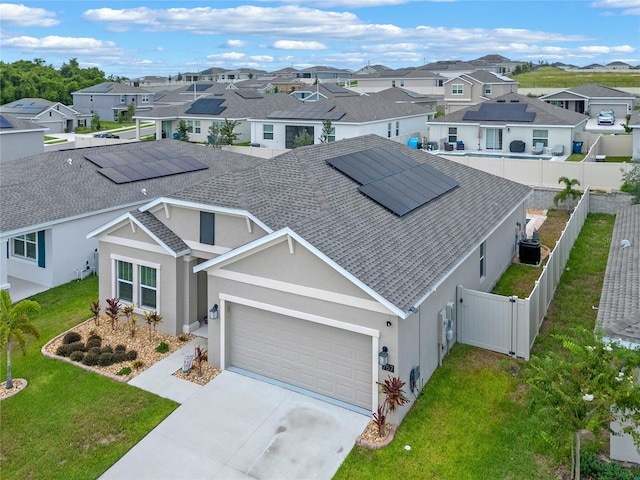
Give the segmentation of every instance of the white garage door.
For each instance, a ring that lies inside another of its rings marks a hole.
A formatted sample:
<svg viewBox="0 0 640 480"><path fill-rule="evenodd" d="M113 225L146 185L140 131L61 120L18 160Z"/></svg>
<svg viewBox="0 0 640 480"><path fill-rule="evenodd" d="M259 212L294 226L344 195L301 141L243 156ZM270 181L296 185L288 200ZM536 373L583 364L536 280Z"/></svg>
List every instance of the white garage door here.
<svg viewBox="0 0 640 480"><path fill-rule="evenodd" d="M228 318L228 328L230 332L230 362L233 366L256 373L370 410L372 398L372 342L369 336L241 305L232 304Z"/></svg>

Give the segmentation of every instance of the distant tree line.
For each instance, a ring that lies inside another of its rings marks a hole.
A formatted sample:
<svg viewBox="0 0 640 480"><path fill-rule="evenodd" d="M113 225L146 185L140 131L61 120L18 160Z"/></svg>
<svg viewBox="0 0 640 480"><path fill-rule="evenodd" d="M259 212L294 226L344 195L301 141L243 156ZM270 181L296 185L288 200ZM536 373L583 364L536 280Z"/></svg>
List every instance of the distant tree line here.
<svg viewBox="0 0 640 480"><path fill-rule="evenodd" d="M31 61L21 60L11 63L0 62L0 104L5 104L23 98L42 98L67 105L72 105L72 92L107 81L119 81L123 78L113 76L105 77L105 73L96 67L80 68L77 59L73 58L63 64L59 70L50 65L46 65L44 59L37 58Z"/></svg>

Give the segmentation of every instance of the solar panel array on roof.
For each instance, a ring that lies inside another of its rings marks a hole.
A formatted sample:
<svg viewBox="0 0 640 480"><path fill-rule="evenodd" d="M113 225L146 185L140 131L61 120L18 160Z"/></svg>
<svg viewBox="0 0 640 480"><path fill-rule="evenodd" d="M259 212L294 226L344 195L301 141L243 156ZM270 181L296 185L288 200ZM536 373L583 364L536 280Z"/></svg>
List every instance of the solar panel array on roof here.
<svg viewBox="0 0 640 480"><path fill-rule="evenodd" d="M129 151L88 154L84 157L99 167L98 172L117 184L127 183L189 172L207 169L206 165L190 156L180 155L170 149L161 147L151 147L142 149Z"/></svg>
<svg viewBox="0 0 640 480"><path fill-rule="evenodd" d="M536 113L526 111L527 105L518 103L503 103L482 103L477 111L466 111L462 120L483 121L503 121L526 122L531 122L535 119Z"/></svg>
<svg viewBox="0 0 640 480"><path fill-rule="evenodd" d="M89 88L86 90L95 93L107 93L113 89L113 84L111 83L102 83L104 84L99 84Z"/></svg>
<svg viewBox="0 0 640 480"><path fill-rule="evenodd" d="M41 105L36 104L33 102L28 103L16 103L12 105L6 105L0 108L4 112L16 115L23 114L36 114L40 112L46 108L46 106L41 104Z"/></svg>
<svg viewBox="0 0 640 480"><path fill-rule="evenodd" d="M197 92L201 92L206 90L213 86L213 83L199 84L201 83L193 85L193 84L188 87L186 91L189 92L193 92L195 86L195 91Z"/></svg>
<svg viewBox="0 0 640 480"><path fill-rule="evenodd" d="M0 115L0 128L12 128L14 127L12 123L2 115Z"/></svg>
<svg viewBox="0 0 640 480"><path fill-rule="evenodd" d="M224 99L213 99L207 98L205 99L199 99L194 102L191 106L185 113L190 114L218 115L226 109L226 106L221 105L224 101Z"/></svg>
<svg viewBox="0 0 640 480"><path fill-rule="evenodd" d="M276 111L269 114L269 118L293 119L308 120L338 120L345 116L347 112L336 110L334 105L328 105L312 103L302 105L296 109L291 111Z"/></svg>
<svg viewBox="0 0 640 480"><path fill-rule="evenodd" d="M238 89L235 93L239 95L241 97L245 99L253 99L264 98L263 95L256 91L251 89Z"/></svg>
<svg viewBox="0 0 640 480"><path fill-rule="evenodd" d="M339 86L339 85L331 83L325 83L321 85L327 90L332 93L350 93L350 91Z"/></svg>
<svg viewBox="0 0 640 480"><path fill-rule="evenodd" d="M331 165L360 184L358 190L397 215L402 216L438 197L458 186L458 182L427 164L417 162L389 146L383 146L325 160Z"/></svg>

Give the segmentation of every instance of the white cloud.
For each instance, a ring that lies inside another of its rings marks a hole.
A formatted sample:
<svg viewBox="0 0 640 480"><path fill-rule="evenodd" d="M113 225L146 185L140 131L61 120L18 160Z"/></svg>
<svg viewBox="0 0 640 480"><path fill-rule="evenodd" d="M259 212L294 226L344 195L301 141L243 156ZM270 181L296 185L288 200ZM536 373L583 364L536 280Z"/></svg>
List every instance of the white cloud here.
<svg viewBox="0 0 640 480"><path fill-rule="evenodd" d="M242 40L236 39L229 39L220 46L223 48L235 48L242 47L246 45L246 42Z"/></svg>
<svg viewBox="0 0 640 480"><path fill-rule="evenodd" d="M282 40L278 40L272 44L272 48L276 49L285 50L323 50L327 48L324 44L316 41L304 41Z"/></svg>
<svg viewBox="0 0 640 480"><path fill-rule="evenodd" d="M28 36L15 36L17 37L2 38L1 45L6 48L14 48L26 51L42 51L53 52L62 55L71 54L84 54L93 56L105 53L114 54L121 51L114 42L108 41L104 41L91 38L50 36L40 38Z"/></svg>
<svg viewBox="0 0 640 480"><path fill-rule="evenodd" d="M205 57L210 60L237 60L245 58L245 54L240 52L224 52L226 53L206 55L208 56Z"/></svg>
<svg viewBox="0 0 640 480"><path fill-rule="evenodd" d="M270 63L274 61L274 57L267 55L255 55L247 57L252 61L255 62L266 62Z"/></svg>
<svg viewBox="0 0 640 480"><path fill-rule="evenodd" d="M36 8L28 7L22 4L0 3L0 17L4 25L13 25L25 27L51 27L59 24L61 22L55 18L55 13L46 10L41 8Z"/></svg>

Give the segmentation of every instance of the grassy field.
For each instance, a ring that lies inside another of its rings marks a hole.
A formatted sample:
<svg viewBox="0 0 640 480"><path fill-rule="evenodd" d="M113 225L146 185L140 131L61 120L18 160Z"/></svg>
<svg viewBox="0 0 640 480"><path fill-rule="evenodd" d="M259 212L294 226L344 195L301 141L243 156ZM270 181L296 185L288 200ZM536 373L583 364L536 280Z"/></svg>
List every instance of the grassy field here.
<svg viewBox="0 0 640 480"><path fill-rule="evenodd" d="M52 338L90 317L89 305L98 295L98 278L94 276L80 282L72 282L32 297L41 305L42 314L35 322L40 330L41 338L31 343L25 356L15 351L12 357L13 378L25 378L29 383L27 388L18 394L2 401L0 406L0 476L3 480L32 478L37 479L90 479L98 477L177 407L176 403L96 374L87 372L71 364L46 358L40 352L41 347ZM4 356L0 371L0 381L6 380L6 359Z"/></svg>
<svg viewBox="0 0 640 480"><path fill-rule="evenodd" d="M603 72L569 72L553 67L541 67L532 71L518 75L514 75L512 78L519 83L519 88L568 88L590 83L595 83L604 85L615 88L618 87L640 87L640 71L636 71L625 73Z"/></svg>
<svg viewBox="0 0 640 480"><path fill-rule="evenodd" d="M563 449L554 450L541 440L540 431L541 426L527 408L527 392L520 376L520 370L527 367L525 362L463 345L456 345L442 367L437 369L399 428L395 439L388 447L375 451L355 446L335 476L337 480L393 478L424 478L444 480L485 479L541 480L555 478L565 471L569 453ZM613 215L589 215L573 250L540 334L534 347L533 354L542 356L547 350L557 348L557 341L548 334L552 332L567 332L577 326L593 328L596 314L591 305L598 305L614 220ZM412 448L406 451L405 444Z"/></svg>

